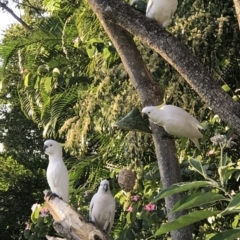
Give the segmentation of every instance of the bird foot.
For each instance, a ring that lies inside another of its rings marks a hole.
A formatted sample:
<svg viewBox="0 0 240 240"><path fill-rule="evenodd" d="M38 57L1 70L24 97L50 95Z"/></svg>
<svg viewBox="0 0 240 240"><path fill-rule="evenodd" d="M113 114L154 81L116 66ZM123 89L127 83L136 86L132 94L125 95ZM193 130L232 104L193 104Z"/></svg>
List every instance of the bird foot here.
<svg viewBox="0 0 240 240"><path fill-rule="evenodd" d="M57 197L61 199L63 199L57 195L58 194L51 192L53 191L49 191L47 194L47 195L49 198L50 201L51 199Z"/></svg>
<svg viewBox="0 0 240 240"><path fill-rule="evenodd" d="M91 220L86 220L87 223L90 223L94 225L96 224Z"/></svg>

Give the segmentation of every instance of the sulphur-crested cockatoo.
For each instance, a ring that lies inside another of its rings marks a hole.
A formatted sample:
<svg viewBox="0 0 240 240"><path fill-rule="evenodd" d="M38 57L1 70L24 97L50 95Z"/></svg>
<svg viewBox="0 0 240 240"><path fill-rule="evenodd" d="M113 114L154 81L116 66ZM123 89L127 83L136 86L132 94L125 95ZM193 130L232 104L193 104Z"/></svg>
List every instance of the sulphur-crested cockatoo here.
<svg viewBox="0 0 240 240"><path fill-rule="evenodd" d="M49 162L47 170L47 180L52 193L57 195L61 198L67 203L68 203L69 197L69 178L67 169L63 161L62 154L62 148L61 144L53 140L46 140L44 143L44 148L45 152L49 157Z"/></svg>
<svg viewBox="0 0 240 240"><path fill-rule="evenodd" d="M170 24L172 16L173 16L177 8L178 2L177 0L148 0L148 2L146 12L146 17L153 19L155 19L158 23L160 25L165 28Z"/></svg>
<svg viewBox="0 0 240 240"><path fill-rule="evenodd" d="M115 207L116 205L115 200L112 195L110 189L109 182L106 180L102 180L99 187L97 192L92 198L90 204L89 214L90 216L90 220L96 224L99 228L108 233L109 233L113 225L114 221L115 211Z"/></svg>
<svg viewBox="0 0 240 240"><path fill-rule="evenodd" d="M201 123L187 112L181 108L173 105L164 105L160 106L148 106L143 108L142 113L147 114L149 118L149 120L156 124L161 126L164 127L165 131L172 135L174 135L180 137L186 137L191 139L198 149L200 149L198 138L200 138L203 136L199 130L197 129L203 129Z"/></svg>

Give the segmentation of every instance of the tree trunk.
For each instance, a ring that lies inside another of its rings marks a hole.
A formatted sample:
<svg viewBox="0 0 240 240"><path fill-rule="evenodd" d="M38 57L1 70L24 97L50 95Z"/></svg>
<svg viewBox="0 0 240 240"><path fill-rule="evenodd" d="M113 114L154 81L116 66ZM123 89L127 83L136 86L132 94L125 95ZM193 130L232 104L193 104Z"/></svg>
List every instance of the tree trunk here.
<svg viewBox="0 0 240 240"><path fill-rule="evenodd" d="M238 22L239 28L240 30L240 0L233 0L235 7L236 15Z"/></svg>
<svg viewBox="0 0 240 240"><path fill-rule="evenodd" d="M48 190L45 190L44 193L45 206L49 211L55 221L53 224L54 229L60 234L66 238L64 239L75 240L86 240L84 239L93 240L97 239L100 240L112 240L108 235L104 233L93 224L87 221L75 210L69 205L59 198L57 197L51 198L51 199L47 196ZM51 236L46 236L47 239L54 240L60 240L60 238L50 237Z"/></svg>
<svg viewBox="0 0 240 240"><path fill-rule="evenodd" d="M240 102L234 102L229 94L223 91L217 81L214 80L201 64L181 42L170 33L161 27L153 20L149 19L135 11L125 2L117 0L88 0L89 3L96 6L95 13L102 13L111 21L119 25L138 38L159 54L175 68L179 73L191 86L199 95L225 123L236 131L236 133L240 135Z"/></svg>
<svg viewBox="0 0 240 240"><path fill-rule="evenodd" d="M113 43L119 54L127 72L129 74L131 83L133 84L144 106L147 105L156 105L163 102L163 91L158 83L154 81L149 73L145 64L135 44L131 35L125 30L114 23L109 21L108 20L102 11L98 11L98 6L95 1L89 0L88 2L99 19L105 30ZM181 181L180 169L174 141L164 130L163 128L151 123L152 134L154 141L163 188L169 187L173 184ZM171 236L173 240L185 239L188 240L192 239L192 228L188 227L171 232ZM176 194L165 199L168 215L174 204L182 198L182 194ZM182 213L184 212L169 214L169 221L171 221L184 214ZM107 16L107 18L111 18L111 16Z"/></svg>

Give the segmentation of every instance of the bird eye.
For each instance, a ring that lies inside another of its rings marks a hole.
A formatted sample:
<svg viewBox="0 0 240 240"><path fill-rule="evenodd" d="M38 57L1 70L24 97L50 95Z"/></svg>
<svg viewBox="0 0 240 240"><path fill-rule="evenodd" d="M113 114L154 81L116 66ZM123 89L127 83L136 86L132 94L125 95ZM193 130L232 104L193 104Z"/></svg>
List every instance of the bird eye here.
<svg viewBox="0 0 240 240"><path fill-rule="evenodd" d="M150 114L150 112L147 113Z"/></svg>
<svg viewBox="0 0 240 240"><path fill-rule="evenodd" d="M52 146L52 144L49 145Z"/></svg>

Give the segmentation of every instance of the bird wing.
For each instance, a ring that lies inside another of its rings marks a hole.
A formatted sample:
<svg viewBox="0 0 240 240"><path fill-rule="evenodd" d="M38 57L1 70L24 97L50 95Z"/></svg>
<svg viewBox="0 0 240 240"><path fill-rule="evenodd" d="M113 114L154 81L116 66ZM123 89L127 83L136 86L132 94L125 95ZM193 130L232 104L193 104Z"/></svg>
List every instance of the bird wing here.
<svg viewBox="0 0 240 240"><path fill-rule="evenodd" d="M153 4L153 0L149 0L147 4L146 14L150 11L150 7L151 8Z"/></svg>
<svg viewBox="0 0 240 240"><path fill-rule="evenodd" d="M49 164L47 171L47 180L49 185L52 192L57 194L60 197L66 202L68 202L69 194L69 178L67 169L63 161L56 161L54 162Z"/></svg>
<svg viewBox="0 0 240 240"><path fill-rule="evenodd" d="M181 108L173 105L165 105L159 109L163 111L163 115L167 118L174 119L176 118L182 120L189 121L187 122L193 125L193 126L197 126L198 128L203 129L203 128L200 122L194 117L188 113L188 112Z"/></svg>
<svg viewBox="0 0 240 240"><path fill-rule="evenodd" d="M92 197L90 204L89 211L89 216L92 221L95 221L91 218L93 218L93 214L92 213L94 205L94 198L96 194Z"/></svg>

